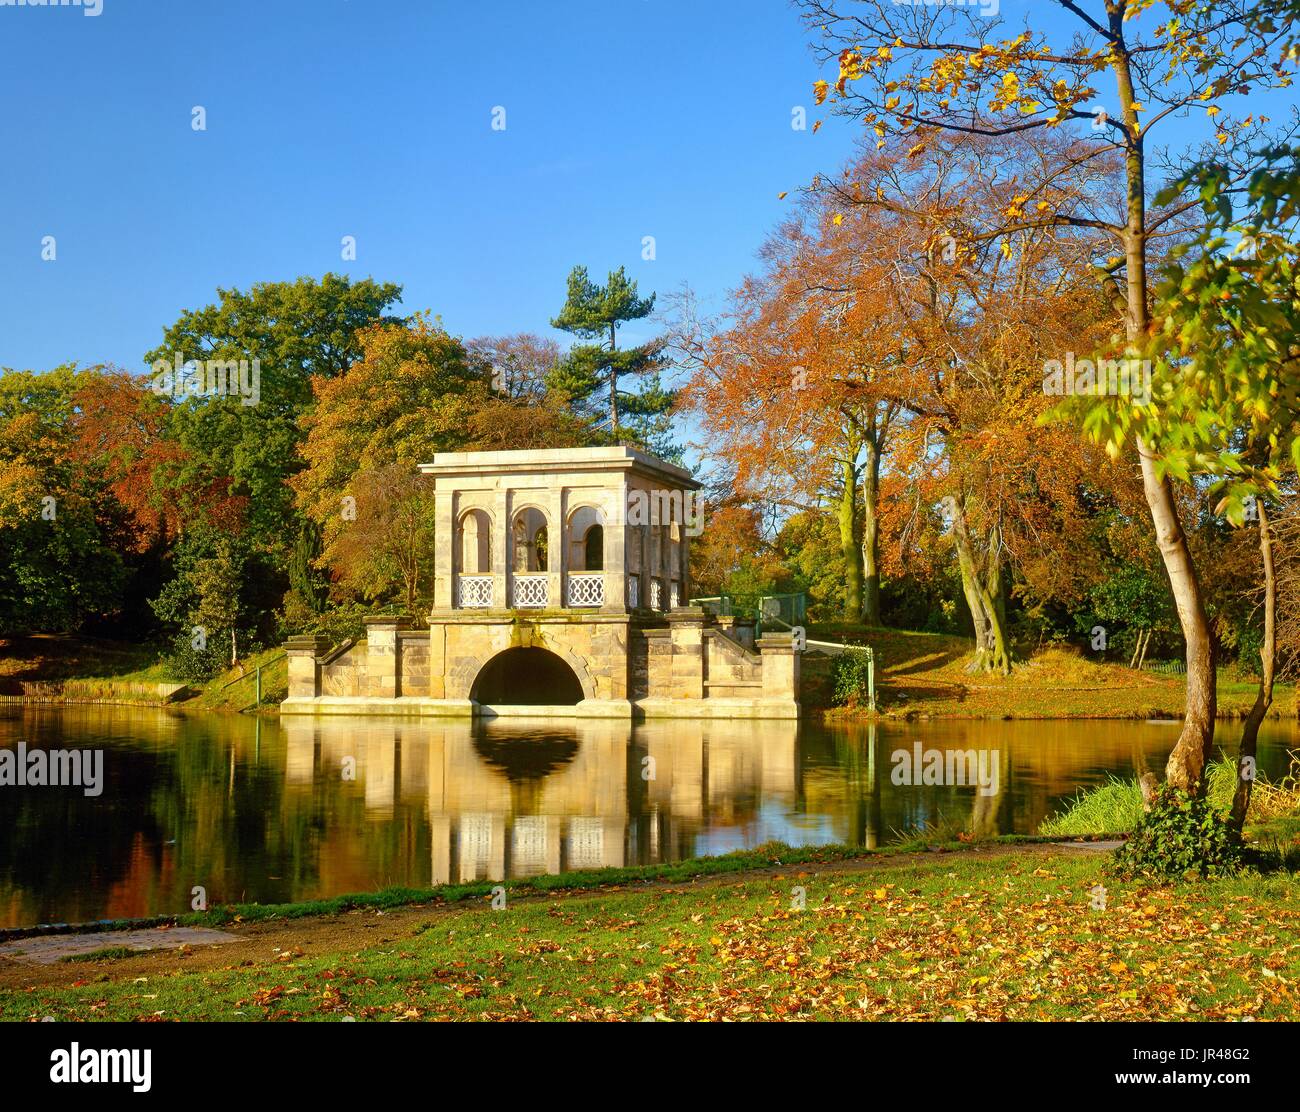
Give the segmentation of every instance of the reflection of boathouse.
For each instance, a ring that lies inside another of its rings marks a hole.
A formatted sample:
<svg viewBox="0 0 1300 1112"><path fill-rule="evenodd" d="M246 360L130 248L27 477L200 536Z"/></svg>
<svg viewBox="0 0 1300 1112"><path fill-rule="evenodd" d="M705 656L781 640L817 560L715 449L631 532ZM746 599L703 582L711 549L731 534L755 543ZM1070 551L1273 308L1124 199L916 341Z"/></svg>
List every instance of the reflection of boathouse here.
<svg viewBox="0 0 1300 1112"><path fill-rule="evenodd" d="M686 605L689 594L689 540L703 525L697 484L685 470L626 447L440 454L420 469L434 485L437 520L433 607L427 631L412 629L408 618L370 618L365 640L333 648L317 637L289 641L289 697L281 707L285 713L543 714L587 717L797 717L799 663L788 634L754 640L752 625Z"/></svg>
<svg viewBox="0 0 1300 1112"><path fill-rule="evenodd" d="M428 817L432 884L513 877L674 860L717 848L700 840L708 825L721 821L742 841L762 841L759 808L762 802L782 813L795 807L797 791L796 723L788 720L753 723L661 721L634 728L626 722L591 720L561 724L549 733L545 725L498 722L471 728L465 723L384 719L352 720L296 716L283 720L289 789L316 793L324 783L341 792L359 791L368 823L391 823L400 807L421 808ZM351 788L341 774L347 762L356 781Z"/></svg>

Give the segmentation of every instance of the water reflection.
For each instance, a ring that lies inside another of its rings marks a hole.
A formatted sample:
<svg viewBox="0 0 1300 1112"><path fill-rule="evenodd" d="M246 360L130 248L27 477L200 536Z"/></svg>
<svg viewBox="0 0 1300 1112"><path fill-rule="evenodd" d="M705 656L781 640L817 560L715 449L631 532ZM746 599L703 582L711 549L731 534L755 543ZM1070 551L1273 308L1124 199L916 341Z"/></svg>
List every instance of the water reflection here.
<svg viewBox="0 0 1300 1112"><path fill-rule="evenodd" d="M771 842L876 846L942 822L986 833L1029 832L1080 787L1163 764L1177 726L1128 722L955 722L826 728L785 722L529 722L512 718L481 725L400 719L196 717L142 708L20 708L0 719L0 746L104 748L104 795L90 800L75 789L0 787L0 926L187 911L193 885L204 885L212 901L281 901L380 888L524 876L583 868L655 863ZM897 783L898 752L979 751L999 772L991 791L947 783ZM1294 723L1268 723L1261 735L1260 765L1266 775L1279 775L1297 741ZM1222 741L1235 745L1236 727L1224 725Z"/></svg>

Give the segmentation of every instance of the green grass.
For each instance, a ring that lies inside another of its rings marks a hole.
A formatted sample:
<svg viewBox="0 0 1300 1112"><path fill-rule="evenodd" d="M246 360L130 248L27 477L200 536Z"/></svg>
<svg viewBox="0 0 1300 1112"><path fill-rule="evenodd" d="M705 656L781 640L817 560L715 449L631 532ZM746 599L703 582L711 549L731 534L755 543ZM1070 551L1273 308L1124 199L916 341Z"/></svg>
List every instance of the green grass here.
<svg viewBox="0 0 1300 1112"><path fill-rule="evenodd" d="M1121 779L1112 776L1101 786L1080 792L1065 810L1041 823L1037 834L1052 837L1129 833L1136 827L1143 814L1141 791L1136 779ZM1225 813L1230 810L1235 789L1236 768L1233 758L1222 756L1209 766L1208 797L1215 809ZM1257 819L1256 799L1252 799L1252 808L1247 817L1248 824Z"/></svg>
<svg viewBox="0 0 1300 1112"><path fill-rule="evenodd" d="M17 694L19 682L37 686L28 688L28 693L79 701L135 702L152 706L159 701L151 686L183 682L168 666L159 647L56 635L35 635L0 641L0 694L8 689ZM255 666L263 665L263 707L276 706L287 694L287 665L281 648L275 647L245 657L236 668L227 670L205 682L188 684L188 693L175 705L194 710L233 711L252 709L255 693Z"/></svg>
<svg viewBox="0 0 1300 1112"><path fill-rule="evenodd" d="M262 665L262 706L276 705L288 695L287 662L282 648L274 647L246 656L236 668L227 670L203 684L194 686L197 691L196 697L186 703L187 709L239 711L253 708L256 692L256 666Z"/></svg>
<svg viewBox="0 0 1300 1112"><path fill-rule="evenodd" d="M1094 908L1103 861L1092 854L1015 853L934 855L827 873L796 866L775 876L507 901L505 909L460 905L394 922L371 910L350 912L347 940L314 947L309 943L227 968L188 971L181 955L160 955L146 977L136 968L76 986L24 988L0 991L2 1019L360 1020L477 1019L603 1020L764 1019L1295 1019L1293 986L1300 977L1300 889L1290 876L1250 876L1200 885L1156 888L1106 880L1105 909ZM794 905L795 887L804 892L804 908Z"/></svg>
<svg viewBox="0 0 1300 1112"><path fill-rule="evenodd" d="M131 958L140 956L140 951L124 946L112 946L80 954L69 955L59 959L60 963L74 963L93 962Z"/></svg>

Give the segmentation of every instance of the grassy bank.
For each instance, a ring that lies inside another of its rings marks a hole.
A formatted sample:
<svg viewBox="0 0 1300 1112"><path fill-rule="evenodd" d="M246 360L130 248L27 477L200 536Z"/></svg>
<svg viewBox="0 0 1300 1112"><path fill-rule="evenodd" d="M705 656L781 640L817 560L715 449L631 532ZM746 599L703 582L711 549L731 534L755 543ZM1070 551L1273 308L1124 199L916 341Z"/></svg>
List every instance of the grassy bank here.
<svg viewBox="0 0 1300 1112"><path fill-rule="evenodd" d="M1039 835L1051 837L1083 836L1131 832L1141 820L1143 807L1140 787L1136 780L1111 777L1106 784L1080 793L1064 810L1044 821L1039 828ZM1262 778L1253 784L1245 831L1247 838L1265 842L1280 835L1288 842L1300 827L1300 757L1293 757L1290 772L1275 784ZM1230 812L1236 785L1236 765L1234 759L1224 756L1209 766L1206 794L1213 809L1222 814Z"/></svg>
<svg viewBox="0 0 1300 1112"><path fill-rule="evenodd" d="M286 1020L546 1019L1295 1019L1300 961L1300 887L1290 876L1253 876L1190 887L1154 887L1106 881L1105 910L1092 910L1103 862L1094 852L1007 846L949 854L894 855L870 861L788 863L766 871L565 894L508 895L504 909L492 910L486 900L390 910L371 908L291 922L235 924L233 945L7 972L0 993L0 1019Z"/></svg>
<svg viewBox="0 0 1300 1112"><path fill-rule="evenodd" d="M35 701L86 703L106 702L158 706L163 700L156 688L185 682L168 668L158 647L69 636L41 634L0 640L0 696L21 697ZM176 708L203 711L251 709L254 703L256 666L263 665L263 706L272 707L287 694L287 667L277 647L253 654L207 682L186 684L186 690L168 704Z"/></svg>
<svg viewBox="0 0 1300 1112"><path fill-rule="evenodd" d="M1098 662L1071 651L1049 648L1015 665L1010 676L967 673L974 646L969 640L938 634L870 628L842 623L809 626L808 637L838 643L871 645L875 654L879 713L885 718L1176 718L1182 716L1186 697L1183 677L1130 669L1120 664ZM809 656L804 659L805 705L830 717L859 717L863 710L832 707L829 657ZM1255 683L1222 669L1218 686L1220 717L1243 718L1255 699ZM1270 716L1294 718L1297 712L1295 687L1278 684Z"/></svg>

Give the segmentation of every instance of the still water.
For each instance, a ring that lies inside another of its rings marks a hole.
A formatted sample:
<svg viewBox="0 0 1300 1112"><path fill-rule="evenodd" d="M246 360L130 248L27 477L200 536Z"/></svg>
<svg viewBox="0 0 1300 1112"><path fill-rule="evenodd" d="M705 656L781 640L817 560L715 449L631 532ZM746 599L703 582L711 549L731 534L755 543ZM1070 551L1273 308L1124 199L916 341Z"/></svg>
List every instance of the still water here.
<svg viewBox="0 0 1300 1112"><path fill-rule="evenodd" d="M1160 770L1178 725L1134 722L956 722L839 726L768 722L497 722L486 725L372 718L260 719L224 715L200 717L153 709L89 707L9 707L0 712L0 748L103 750L103 793L89 799L79 787L0 786L0 927L187 912L193 885L206 887L210 902L279 902L370 890L668 861L756 846L762 843L880 845L941 821L988 833L1029 833L1080 789L1148 765ZM985 787L926 783L923 771L929 750L981 752ZM1295 722L1272 722L1261 732L1260 769L1267 776L1282 774L1300 741ZM922 760L912 783L899 783L907 752L909 765L919 748ZM1222 724L1219 742L1235 748L1238 725Z"/></svg>

